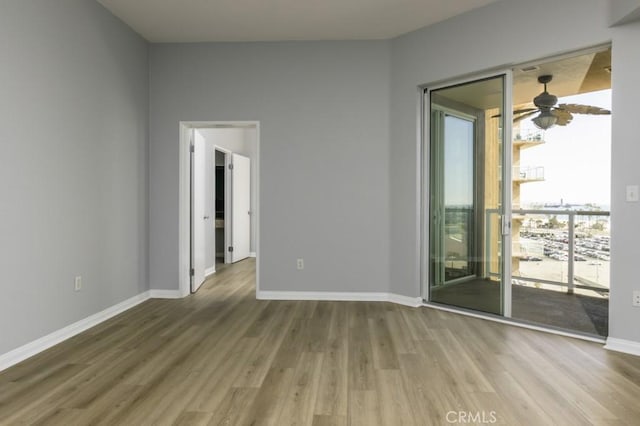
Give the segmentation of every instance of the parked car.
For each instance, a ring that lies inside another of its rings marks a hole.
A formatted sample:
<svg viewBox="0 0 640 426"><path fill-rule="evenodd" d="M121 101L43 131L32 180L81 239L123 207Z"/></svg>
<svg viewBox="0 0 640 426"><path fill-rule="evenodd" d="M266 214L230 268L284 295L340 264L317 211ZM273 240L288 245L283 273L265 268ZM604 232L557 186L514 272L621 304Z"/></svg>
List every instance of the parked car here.
<svg viewBox="0 0 640 426"><path fill-rule="evenodd" d="M527 256L521 256L520 259L522 261L542 261L542 258L535 256L525 255Z"/></svg>

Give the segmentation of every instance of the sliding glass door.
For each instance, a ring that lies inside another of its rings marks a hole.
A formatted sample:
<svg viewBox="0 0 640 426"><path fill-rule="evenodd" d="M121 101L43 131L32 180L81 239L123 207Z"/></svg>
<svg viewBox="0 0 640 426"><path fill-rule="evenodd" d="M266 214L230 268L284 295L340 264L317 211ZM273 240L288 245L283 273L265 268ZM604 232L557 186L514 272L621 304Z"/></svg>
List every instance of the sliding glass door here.
<svg viewBox="0 0 640 426"><path fill-rule="evenodd" d="M429 301L501 315L509 315L509 303L504 302L509 292L507 269L504 259L508 259L508 212L510 190L502 184L510 181L509 167L503 167L508 161L505 138L506 75L425 91L425 112L428 125L428 166L426 190L428 216L427 273Z"/></svg>

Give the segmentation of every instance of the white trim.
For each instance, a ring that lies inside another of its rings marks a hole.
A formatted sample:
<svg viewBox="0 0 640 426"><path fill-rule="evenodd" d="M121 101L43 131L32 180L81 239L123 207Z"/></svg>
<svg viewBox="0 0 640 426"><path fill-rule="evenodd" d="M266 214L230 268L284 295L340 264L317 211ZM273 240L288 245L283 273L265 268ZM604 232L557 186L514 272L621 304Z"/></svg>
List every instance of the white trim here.
<svg viewBox="0 0 640 426"><path fill-rule="evenodd" d="M387 301L397 304L412 307L421 307L423 303L422 297L412 297L390 293L389 292Z"/></svg>
<svg viewBox="0 0 640 426"><path fill-rule="evenodd" d="M152 289L148 292L150 292L150 297L154 299L178 299L183 298L189 295L191 293L187 288L187 291L182 290L174 290L156 289Z"/></svg>
<svg viewBox="0 0 640 426"><path fill-rule="evenodd" d="M255 181L256 185L256 201L255 212L256 216L255 225L256 229L254 234L255 236L254 247L256 254L256 276L255 280L256 292L256 299L260 289L261 265L261 257L257 255L259 254L261 249L260 240L261 217L260 213L261 197L261 178L260 180L261 172L260 170L261 166L261 134L260 121L255 121L256 133L256 157L255 167L256 177Z"/></svg>
<svg viewBox="0 0 640 426"><path fill-rule="evenodd" d="M205 272L205 278L211 276L209 275L213 275L216 271L215 264L214 266L206 269Z"/></svg>
<svg viewBox="0 0 640 426"><path fill-rule="evenodd" d="M179 158L179 192L178 196L179 208L179 221L178 225L179 229L179 290L181 293L190 292L191 286L190 267L191 269L190 253L191 249L190 244L190 178L190 134L193 127L188 123L180 123Z"/></svg>
<svg viewBox="0 0 640 426"><path fill-rule="evenodd" d="M4 370L60 343L117 315L132 308L141 303L147 300L151 297L151 291L146 291L108 308L74 323L15 349L7 353L0 355L0 371Z"/></svg>
<svg viewBox="0 0 640 426"><path fill-rule="evenodd" d="M419 297L410 297L390 293L376 292L315 292L293 291L259 291L257 294L257 299L262 300L307 300L330 301L350 301L373 302L389 302L414 307L418 307L422 305L422 299Z"/></svg>
<svg viewBox="0 0 640 426"><path fill-rule="evenodd" d="M224 154L225 160L224 172L225 186L224 191L225 195L224 200L224 242L223 246L224 260L224 264L232 264L232 253L228 250L233 244L233 236L232 232L233 228L233 214L232 210L233 202L233 191L232 189L233 171L231 170L233 162L233 153L230 151Z"/></svg>
<svg viewBox="0 0 640 426"><path fill-rule="evenodd" d="M513 161L512 157L513 149L512 133L513 127L512 114L513 108L513 77L511 69L507 69L504 74L503 83L503 98L504 102L503 109L503 130L502 128L503 165L508 165L508 167L502 167L502 186L501 190L502 194L503 216L502 220L503 224L501 233L502 257L502 274L501 278L502 282L502 314L508 318L512 317L512 215L513 197L512 190L513 186L512 181L512 175ZM503 226L506 223L508 227Z"/></svg>
<svg viewBox="0 0 640 426"><path fill-rule="evenodd" d="M257 300L309 300L332 301L388 301L388 293L379 293L367 292L363 293L357 292L317 292L295 291L259 291L257 294Z"/></svg>
<svg viewBox="0 0 640 426"><path fill-rule="evenodd" d="M430 263L428 258L430 254L429 240L429 221L430 207L428 194L429 190L429 183L427 167L430 167L430 145L429 136L427 136L427 129L430 133L431 120L430 113L426 113L427 110L426 103L430 98L430 90L426 94L427 87L417 87L418 106L417 131L418 138L417 145L416 165L417 167L416 180L416 199L420 201L416 207L416 228L419 233L416 249L416 264L419 289L423 299L428 301L430 297L429 290Z"/></svg>
<svg viewBox="0 0 640 426"><path fill-rule="evenodd" d="M214 145L214 151L219 151L224 154L232 154L232 151L223 147L216 145Z"/></svg>
<svg viewBox="0 0 640 426"><path fill-rule="evenodd" d="M250 258L256 258L256 252L250 252L249 255Z"/></svg>
<svg viewBox="0 0 640 426"><path fill-rule="evenodd" d="M606 341L605 349L634 355L640 356L640 342L637 342L623 339L608 337Z"/></svg>
<svg viewBox="0 0 640 426"><path fill-rule="evenodd" d="M496 322L504 324L548 333L568 337L599 343L605 343L605 339L603 338L564 331L515 321L511 319L503 317L491 316L480 313L476 313L464 310L427 303L423 303L423 306L429 308L453 313L480 319Z"/></svg>

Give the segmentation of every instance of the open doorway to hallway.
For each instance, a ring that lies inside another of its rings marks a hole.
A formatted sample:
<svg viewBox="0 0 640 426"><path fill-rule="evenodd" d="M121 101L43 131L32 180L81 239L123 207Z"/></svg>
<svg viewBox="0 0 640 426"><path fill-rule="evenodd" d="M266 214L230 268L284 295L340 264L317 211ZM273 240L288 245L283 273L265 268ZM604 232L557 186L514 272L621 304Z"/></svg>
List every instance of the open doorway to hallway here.
<svg viewBox="0 0 640 426"><path fill-rule="evenodd" d="M180 286L182 294L193 293L212 279L223 266L248 260L253 264L258 252L259 207L258 200L259 127L257 122L182 122L181 126L180 247L180 259L181 267Z"/></svg>

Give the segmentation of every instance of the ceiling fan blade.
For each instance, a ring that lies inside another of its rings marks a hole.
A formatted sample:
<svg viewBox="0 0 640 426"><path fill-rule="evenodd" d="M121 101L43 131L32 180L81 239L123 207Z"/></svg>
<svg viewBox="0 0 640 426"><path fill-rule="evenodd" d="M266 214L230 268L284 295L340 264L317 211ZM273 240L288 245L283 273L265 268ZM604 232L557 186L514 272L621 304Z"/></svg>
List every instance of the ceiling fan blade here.
<svg viewBox="0 0 640 426"><path fill-rule="evenodd" d="M520 114L529 112L534 111L538 111L538 108L524 108L522 109L514 110L513 113L514 116ZM502 114L498 114L491 116L491 118L497 118L502 116Z"/></svg>
<svg viewBox="0 0 640 426"><path fill-rule="evenodd" d="M557 109L566 111L570 113L598 115L610 115L612 111L595 106L575 104L561 104L557 106Z"/></svg>
<svg viewBox="0 0 640 426"><path fill-rule="evenodd" d="M538 108L523 108L525 109L514 110L513 113L515 115L528 112L534 111L538 111Z"/></svg>
<svg viewBox="0 0 640 426"><path fill-rule="evenodd" d="M533 111L527 112L518 116L513 118L513 122L515 123L520 121L537 113L538 113L538 110L536 109Z"/></svg>
<svg viewBox="0 0 640 426"><path fill-rule="evenodd" d="M561 126L565 126L569 124L572 120L573 119L573 115L568 111L563 109L555 108L551 110L552 114L557 117L557 121L556 121L555 125Z"/></svg>

